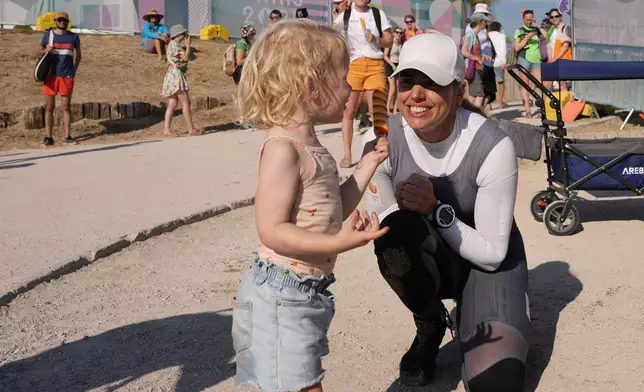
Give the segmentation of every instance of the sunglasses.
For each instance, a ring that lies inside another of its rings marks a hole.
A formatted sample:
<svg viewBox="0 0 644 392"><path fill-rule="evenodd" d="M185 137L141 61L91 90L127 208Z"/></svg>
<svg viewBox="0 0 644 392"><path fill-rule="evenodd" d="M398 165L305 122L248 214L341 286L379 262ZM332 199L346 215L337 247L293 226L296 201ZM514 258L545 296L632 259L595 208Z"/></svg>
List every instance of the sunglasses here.
<svg viewBox="0 0 644 392"><path fill-rule="evenodd" d="M414 21L412 20L406 20L405 23L408 24L414 23Z"/></svg>
<svg viewBox="0 0 644 392"><path fill-rule="evenodd" d="M562 15L560 14L556 15L552 15L548 18L553 19L554 19L562 17Z"/></svg>
<svg viewBox="0 0 644 392"><path fill-rule="evenodd" d="M56 19L56 22L61 23L67 23L70 21L67 19L63 18L60 18Z"/></svg>
<svg viewBox="0 0 644 392"><path fill-rule="evenodd" d="M402 31L394 31L395 34L402 34Z"/></svg>

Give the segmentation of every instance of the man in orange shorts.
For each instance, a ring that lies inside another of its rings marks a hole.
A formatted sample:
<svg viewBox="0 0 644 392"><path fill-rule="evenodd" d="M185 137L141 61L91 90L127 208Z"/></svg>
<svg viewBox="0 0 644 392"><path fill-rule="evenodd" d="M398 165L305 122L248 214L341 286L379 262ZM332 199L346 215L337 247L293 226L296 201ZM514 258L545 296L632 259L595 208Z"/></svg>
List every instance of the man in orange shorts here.
<svg viewBox="0 0 644 392"><path fill-rule="evenodd" d="M347 80L353 89L347 103L342 124L342 130L344 146L344 157L340 163L341 167L345 168L351 166L351 147L353 135L353 123L360 99L363 92L368 103L370 113L373 113L372 106L372 96L374 89L387 90L387 83L385 75L384 54L382 49L391 47L393 42L392 26L384 12L369 6L370 0L354 0L352 6L336 17L334 24L337 29L344 32L348 41L350 50L350 65Z"/></svg>
<svg viewBox="0 0 644 392"><path fill-rule="evenodd" d="M70 18L66 12L56 12L54 16L56 27L53 31L53 41L50 45L50 31L46 32L42 39L40 46L41 53L49 52L52 57L51 70L44 83L42 90L45 97L46 112L45 117L45 136L42 146L50 146L54 145L53 134L53 115L56 103L55 99L56 95L60 95L63 115L64 142L68 144L76 144L70 133L71 115L70 104L74 86L74 78L81 59L80 39L78 35L67 30Z"/></svg>

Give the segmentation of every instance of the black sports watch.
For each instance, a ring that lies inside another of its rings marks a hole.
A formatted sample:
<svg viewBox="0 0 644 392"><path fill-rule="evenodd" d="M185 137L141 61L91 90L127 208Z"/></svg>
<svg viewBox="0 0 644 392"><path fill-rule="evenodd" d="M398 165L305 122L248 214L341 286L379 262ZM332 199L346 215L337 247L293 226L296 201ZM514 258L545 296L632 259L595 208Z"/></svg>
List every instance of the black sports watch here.
<svg viewBox="0 0 644 392"><path fill-rule="evenodd" d="M432 216L432 222L436 227L444 229L451 227L455 220L455 212L452 206L438 202L438 203L434 209Z"/></svg>

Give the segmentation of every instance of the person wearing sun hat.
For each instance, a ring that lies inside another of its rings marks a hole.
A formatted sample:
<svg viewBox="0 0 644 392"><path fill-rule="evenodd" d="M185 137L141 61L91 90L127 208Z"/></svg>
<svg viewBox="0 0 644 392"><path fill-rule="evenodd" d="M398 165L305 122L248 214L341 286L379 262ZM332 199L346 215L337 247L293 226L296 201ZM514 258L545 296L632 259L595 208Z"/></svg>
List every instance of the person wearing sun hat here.
<svg viewBox="0 0 644 392"><path fill-rule="evenodd" d="M462 378L468 392L519 391L523 389L530 332L527 297L528 276L525 250L520 231L513 218L517 190L518 166L514 144L496 122L488 119L465 99L465 61L455 42L445 34L433 33L412 37L402 47L397 68L392 77L398 78L398 102L401 113L389 117L390 155L377 169L367 189L364 208L379 215L381 226L391 229L386 235L374 241L375 253L380 273L410 312L408 319L414 321L416 332L409 350L403 355L399 365L400 383L417 388L432 383L437 355L447 327L456 329L463 357ZM455 320L451 320L442 302L445 298L457 301ZM372 141L365 140L365 152L370 151Z"/></svg>
<svg viewBox="0 0 644 392"><path fill-rule="evenodd" d="M171 130L171 125L174 113L180 102L182 105L182 113L185 119L189 136L197 135L197 131L194 126L192 119L191 106L187 76L188 63L190 59L191 51L191 38L188 33L188 29L180 24L172 26L170 30L170 41L167 51L167 61L169 65L164 81L162 91L162 96L167 99L167 104L163 135L175 138L176 134ZM181 46L182 42L185 42L185 49Z"/></svg>
<svg viewBox="0 0 644 392"><path fill-rule="evenodd" d="M142 19L147 22L142 26L141 37L142 41L141 45L142 49L145 53L156 53L161 61L165 61L164 57L165 53L165 48L169 40L169 29L164 25L160 23L164 16L163 14L158 13L156 9L151 9L148 13L143 16Z"/></svg>
<svg viewBox="0 0 644 392"><path fill-rule="evenodd" d="M494 55L491 42L487 34L487 29L490 18L484 13L474 13L471 17L470 29L466 32L462 42L463 46L461 49L463 54L466 58L477 61L475 76L473 80L469 81L469 94L470 98L475 105L483 108L495 100L496 90L496 86L493 66L494 64Z"/></svg>

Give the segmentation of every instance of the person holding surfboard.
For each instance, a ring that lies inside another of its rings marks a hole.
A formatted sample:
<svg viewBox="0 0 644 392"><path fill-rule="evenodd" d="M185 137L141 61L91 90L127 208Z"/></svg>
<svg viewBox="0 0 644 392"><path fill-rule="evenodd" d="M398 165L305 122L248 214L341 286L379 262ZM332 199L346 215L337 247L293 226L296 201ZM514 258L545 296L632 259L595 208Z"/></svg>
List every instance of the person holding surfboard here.
<svg viewBox="0 0 644 392"><path fill-rule="evenodd" d="M52 33L49 29L44 35L40 44L40 54L49 53L51 57L51 69L43 84L42 90L45 97L45 136L42 146L54 146L53 131L55 103L55 96L60 94L63 118L64 142L68 144L75 144L75 140L71 136L70 130L71 116L70 104L74 87L75 75L81 60L81 54L80 39L78 35L68 30L69 16L66 12L55 12L54 18L56 26Z"/></svg>

